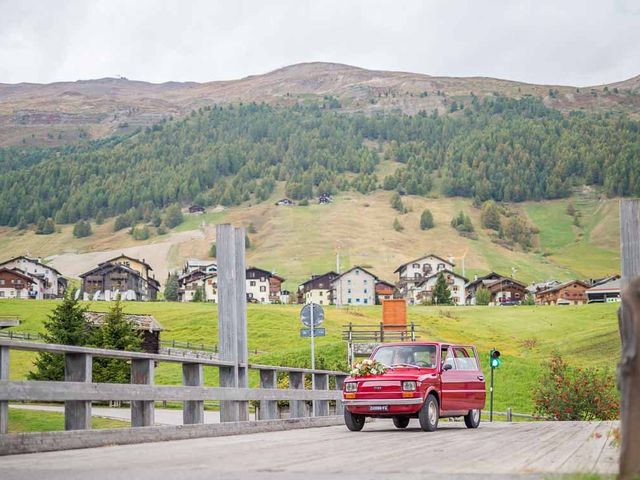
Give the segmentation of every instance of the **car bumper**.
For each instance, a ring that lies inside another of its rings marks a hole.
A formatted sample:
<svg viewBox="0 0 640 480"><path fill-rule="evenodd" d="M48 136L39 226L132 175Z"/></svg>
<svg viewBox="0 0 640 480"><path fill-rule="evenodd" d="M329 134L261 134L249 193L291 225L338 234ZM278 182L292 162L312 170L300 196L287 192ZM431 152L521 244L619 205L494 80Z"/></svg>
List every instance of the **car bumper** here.
<svg viewBox="0 0 640 480"><path fill-rule="evenodd" d="M345 406L368 406L387 405L391 406L402 405L421 405L424 401L422 398L418 397L417 398L395 399L345 399L342 401Z"/></svg>

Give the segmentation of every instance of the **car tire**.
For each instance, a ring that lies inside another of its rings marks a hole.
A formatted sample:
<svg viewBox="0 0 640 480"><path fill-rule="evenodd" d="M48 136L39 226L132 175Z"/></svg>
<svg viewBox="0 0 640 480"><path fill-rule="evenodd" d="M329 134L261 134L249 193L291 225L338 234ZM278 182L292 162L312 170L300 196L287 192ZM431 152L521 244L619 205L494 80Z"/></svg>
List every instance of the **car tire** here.
<svg viewBox="0 0 640 480"><path fill-rule="evenodd" d="M344 414L345 425L347 426L348 430L353 431L360 431L363 429L365 422L365 415L354 414L345 409Z"/></svg>
<svg viewBox="0 0 640 480"><path fill-rule="evenodd" d="M477 409L473 410L470 410L468 414L464 416L464 422L467 428L478 428L481 418L481 411Z"/></svg>
<svg viewBox="0 0 640 480"><path fill-rule="evenodd" d="M410 419L408 416L394 416L393 419L394 426L397 428L402 429L406 428L408 426Z"/></svg>
<svg viewBox="0 0 640 480"><path fill-rule="evenodd" d="M419 422L423 431L431 432L437 429L439 417L439 406L437 398L433 394L429 394L426 399L419 413Z"/></svg>

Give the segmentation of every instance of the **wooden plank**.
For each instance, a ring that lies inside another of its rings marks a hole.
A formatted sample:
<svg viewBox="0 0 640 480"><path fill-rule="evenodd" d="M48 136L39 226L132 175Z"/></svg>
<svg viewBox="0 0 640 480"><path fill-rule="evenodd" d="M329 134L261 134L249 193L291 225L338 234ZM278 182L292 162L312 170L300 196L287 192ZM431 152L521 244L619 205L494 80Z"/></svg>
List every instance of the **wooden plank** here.
<svg viewBox="0 0 640 480"><path fill-rule="evenodd" d="M188 400L183 402L183 422L185 425L194 424L204 424L204 401L190 401ZM202 386L204 382L203 368L203 364L190 363L192 364L183 364L183 385L188 386Z"/></svg>
<svg viewBox="0 0 640 480"><path fill-rule="evenodd" d="M634 278L640 276L640 200L636 199L622 199L620 202L620 239L621 261L622 285L624 287Z"/></svg>
<svg viewBox="0 0 640 480"><path fill-rule="evenodd" d="M235 228L234 233L235 253L234 260L235 266L234 285L234 300L236 304L235 310L236 318L235 322L237 347L236 347L237 377L238 377L236 386L242 388L248 388L248 370L245 365L248 363L248 347L246 297L246 276L245 253L245 232L244 228ZM238 421L249 421L249 402L238 402Z"/></svg>
<svg viewBox="0 0 640 480"><path fill-rule="evenodd" d="M347 377L346 373L342 375L336 375L335 378L336 382L336 386L335 387L337 391L342 392L343 385L345 380ZM336 410L335 414L338 415L343 415L344 413L344 406L342 401L337 399L336 404Z"/></svg>
<svg viewBox="0 0 640 480"><path fill-rule="evenodd" d="M80 400L103 401L116 400L131 401L135 400L146 401L199 401L212 400L231 401L276 400L335 400L341 398L340 392L333 390L259 389L241 389L218 387L199 387L146 385L87 383L82 382L16 381L7 381L0 389L0 400L13 401L67 401Z"/></svg>
<svg viewBox="0 0 640 480"><path fill-rule="evenodd" d="M125 360L142 359L146 359L153 360L157 362L167 362L178 363L193 362L193 358L183 358L174 356L155 354L151 354L140 352L133 352L72 346L13 340L0 338L0 346L7 346L14 350L56 353L80 353L89 354L95 357L125 359ZM215 359L204 359L198 359L199 363L212 366L233 366L234 362Z"/></svg>
<svg viewBox="0 0 640 480"><path fill-rule="evenodd" d="M152 426L155 424L154 417L154 401L131 401L131 423L132 427L137 427ZM143 359L137 359L132 361L131 368L131 383L135 385L152 385L154 382L154 364L153 360Z"/></svg>
<svg viewBox="0 0 640 480"><path fill-rule="evenodd" d="M305 402L298 400L289 400L289 414L290 418L300 418L305 416ZM299 372L289 371L289 388L296 390L304 390L304 380L305 376L303 372Z"/></svg>
<svg viewBox="0 0 640 480"><path fill-rule="evenodd" d="M260 403L260 420L272 420L278 418L278 402L271 400L262 400ZM260 370L260 388L267 389L273 389L277 388L277 372L274 370Z"/></svg>
<svg viewBox="0 0 640 480"><path fill-rule="evenodd" d="M0 349L0 382L9 380L9 356L10 352L8 347L2 346ZM0 434L6 434L8 431L8 401L0 401Z"/></svg>
<svg viewBox="0 0 640 480"><path fill-rule="evenodd" d="M65 382L60 382L64 388L70 381L85 387L89 386L92 379L92 355L84 353L65 353ZM87 398L65 400L65 430L84 430L91 429L91 401ZM41 383L39 382L29 382L32 383Z"/></svg>
<svg viewBox="0 0 640 480"><path fill-rule="evenodd" d="M328 401L324 400L313 400L313 408L314 416L327 416L329 413L329 406ZM328 391L328 375L324 374L314 374L315 380L315 387L316 391L320 391L324 390ZM340 396L341 399L341 393Z"/></svg>

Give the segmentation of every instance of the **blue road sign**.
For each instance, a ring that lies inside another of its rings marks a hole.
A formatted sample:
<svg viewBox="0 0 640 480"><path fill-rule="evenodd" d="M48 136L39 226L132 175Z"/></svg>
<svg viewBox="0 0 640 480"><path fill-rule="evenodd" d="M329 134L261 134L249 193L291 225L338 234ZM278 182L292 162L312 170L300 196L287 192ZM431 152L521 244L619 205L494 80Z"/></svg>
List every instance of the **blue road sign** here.
<svg viewBox="0 0 640 480"><path fill-rule="evenodd" d="M325 336L326 334L326 329L324 328L315 328L314 331L314 337L318 337ZM307 328L302 328L304 329L300 329L300 336L303 337L311 337L311 329Z"/></svg>

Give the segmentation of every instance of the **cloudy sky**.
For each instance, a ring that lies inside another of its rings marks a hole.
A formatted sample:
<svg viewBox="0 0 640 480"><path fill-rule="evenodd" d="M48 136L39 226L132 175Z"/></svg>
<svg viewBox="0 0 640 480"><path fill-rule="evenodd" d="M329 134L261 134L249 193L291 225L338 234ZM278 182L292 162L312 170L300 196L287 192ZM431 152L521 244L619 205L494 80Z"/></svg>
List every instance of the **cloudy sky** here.
<svg viewBox="0 0 640 480"><path fill-rule="evenodd" d="M288 0L40 0L0 0L0 83L45 82L119 76L146 81L204 81L239 78L299 62L324 61L344 63L372 69L397 70L449 76L490 76L537 83L564 84L583 86L618 81L640 74L640 0Z"/></svg>

